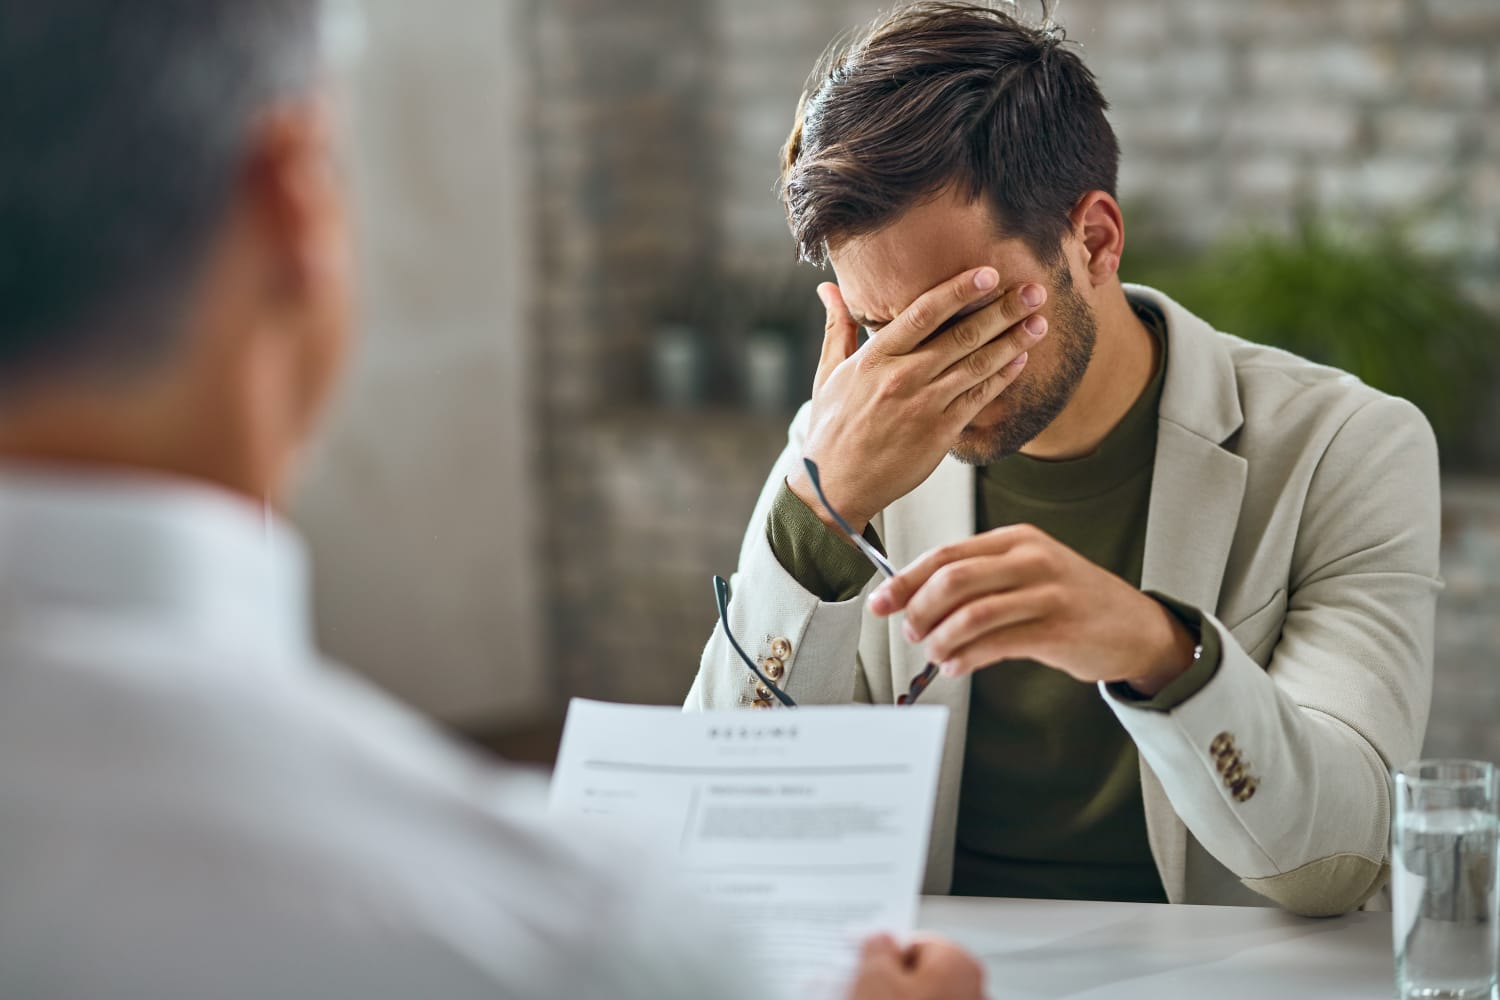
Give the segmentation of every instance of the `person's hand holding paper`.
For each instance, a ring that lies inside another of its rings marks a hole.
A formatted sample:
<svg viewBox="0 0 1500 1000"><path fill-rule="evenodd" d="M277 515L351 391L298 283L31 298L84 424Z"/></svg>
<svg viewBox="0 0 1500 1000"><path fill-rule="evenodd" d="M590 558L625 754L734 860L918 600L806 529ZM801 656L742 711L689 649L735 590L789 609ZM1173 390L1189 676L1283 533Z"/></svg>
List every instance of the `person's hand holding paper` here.
<svg viewBox="0 0 1500 1000"><path fill-rule="evenodd" d="M983 997L983 969L975 959L956 945L936 938L922 938L902 949L890 935L878 934L868 938L861 949L859 967L849 993L849 1000L951 1000Z"/></svg>
<svg viewBox="0 0 1500 1000"><path fill-rule="evenodd" d="M854 979L861 940L876 932L909 936L914 924L947 714L943 706L890 709L831 707L772 713L721 712L684 714L672 709L573 702L552 787L552 811L640 836L656 847L674 852L681 876L724 910L746 937L746 954L736 957L790 996L840 996ZM890 942L868 942L855 997L919 997L972 980L975 988L955 994L978 996L978 967L937 944L904 951Z"/></svg>

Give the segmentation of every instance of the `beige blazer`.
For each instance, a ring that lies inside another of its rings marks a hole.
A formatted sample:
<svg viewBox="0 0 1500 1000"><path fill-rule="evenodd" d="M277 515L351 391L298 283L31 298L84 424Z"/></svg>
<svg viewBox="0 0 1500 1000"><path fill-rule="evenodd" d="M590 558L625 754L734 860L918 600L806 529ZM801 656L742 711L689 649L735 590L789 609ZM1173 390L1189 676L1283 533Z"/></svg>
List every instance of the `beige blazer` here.
<svg viewBox="0 0 1500 1000"><path fill-rule="evenodd" d="M1168 714L1141 709L1100 692L1141 750L1141 785L1152 851L1171 902L1278 905L1306 915L1328 915L1359 907L1384 884L1391 800L1387 772L1419 754L1429 710L1440 527L1437 449L1427 422L1413 405L1375 391L1347 374L1215 331L1168 297L1148 288L1127 285L1128 294L1155 303L1166 316L1169 345L1141 585L1203 610L1223 643L1222 665L1205 689ZM733 584L730 625L751 654L783 660L785 690L802 703L892 702L924 664L923 653L900 635L899 624L866 614L863 598L830 605L809 594L780 566L765 537L771 500L800 456L808 416L804 409L751 517ZM974 469L948 458L927 481L875 520L893 563L902 566L929 549L974 533ZM946 892L950 882L969 692L968 680L938 679L923 698L951 709L924 891ZM688 709L750 706L755 698L753 677L716 629L687 700Z"/></svg>

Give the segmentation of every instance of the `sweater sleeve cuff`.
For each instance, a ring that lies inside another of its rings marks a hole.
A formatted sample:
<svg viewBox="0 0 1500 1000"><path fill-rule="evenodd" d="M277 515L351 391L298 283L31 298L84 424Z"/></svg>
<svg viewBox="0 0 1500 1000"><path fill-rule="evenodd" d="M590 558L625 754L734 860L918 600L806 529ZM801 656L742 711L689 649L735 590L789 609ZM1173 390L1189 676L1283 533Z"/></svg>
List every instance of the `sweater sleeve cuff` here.
<svg viewBox="0 0 1500 1000"><path fill-rule="evenodd" d="M784 482L771 508L767 523L767 535L772 551L784 569L807 591L827 603L838 603L856 598L875 573L875 569L842 534L827 526ZM864 537L883 552L883 544L872 526L866 528Z"/></svg>
<svg viewBox="0 0 1500 1000"><path fill-rule="evenodd" d="M1168 712L1182 705L1203 689L1216 674L1222 661L1222 650L1217 629L1204 627L1204 617L1199 610L1157 593L1148 592L1148 596L1158 601L1196 637L1201 645L1201 654L1193 665L1154 696L1147 698L1122 682L1107 685L1111 695L1135 708L1161 712Z"/></svg>

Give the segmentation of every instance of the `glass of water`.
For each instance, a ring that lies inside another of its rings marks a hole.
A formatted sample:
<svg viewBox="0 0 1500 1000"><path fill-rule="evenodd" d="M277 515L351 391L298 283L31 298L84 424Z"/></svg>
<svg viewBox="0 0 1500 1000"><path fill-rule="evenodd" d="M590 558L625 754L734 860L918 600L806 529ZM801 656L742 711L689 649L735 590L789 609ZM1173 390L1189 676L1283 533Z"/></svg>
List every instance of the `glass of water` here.
<svg viewBox="0 0 1500 1000"><path fill-rule="evenodd" d="M1418 761L1395 773L1395 803L1392 831L1392 883L1395 959L1399 996L1404 1000L1489 1000L1496 991L1500 919L1497 873L1497 806L1496 768L1489 763L1473 761Z"/></svg>

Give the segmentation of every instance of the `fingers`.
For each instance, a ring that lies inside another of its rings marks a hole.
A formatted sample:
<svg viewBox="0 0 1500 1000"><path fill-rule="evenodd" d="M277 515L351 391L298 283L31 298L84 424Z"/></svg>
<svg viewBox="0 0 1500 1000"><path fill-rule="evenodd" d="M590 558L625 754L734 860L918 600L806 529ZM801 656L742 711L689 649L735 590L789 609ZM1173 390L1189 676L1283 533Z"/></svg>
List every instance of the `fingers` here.
<svg viewBox="0 0 1500 1000"><path fill-rule="evenodd" d="M1046 318L1035 315L1047 298L1043 285L1029 283L1012 288L994 301L954 321L914 353L923 356L930 365L933 377L962 362L969 356L1033 319L1040 321L1044 333Z"/></svg>
<svg viewBox="0 0 1500 1000"><path fill-rule="evenodd" d="M826 311L825 336L814 385L814 391L820 389L838 366L858 349L858 328L851 316L838 286L830 282L819 284L817 291Z"/></svg>
<svg viewBox="0 0 1500 1000"><path fill-rule="evenodd" d="M954 425L953 433L958 433L972 422L986 407L1014 384L1029 363L1029 353L1022 353L996 374L970 388L951 403L945 412Z"/></svg>
<svg viewBox="0 0 1500 1000"><path fill-rule="evenodd" d="M943 675L947 677L959 677L968 675L1002 661L1012 659L1044 659L1047 639L1044 623L1034 620L988 632L937 662Z"/></svg>
<svg viewBox="0 0 1500 1000"><path fill-rule="evenodd" d="M976 958L956 945L940 939L929 938L914 943L907 951L907 965L912 977L915 997L950 1000L980 1000L984 995L984 970Z"/></svg>
<svg viewBox="0 0 1500 1000"><path fill-rule="evenodd" d="M944 566L964 560L1006 553L1036 532L1035 528L1023 525L1013 525L968 538L929 551L874 591L868 603L872 612L883 617L905 610L917 592Z"/></svg>
<svg viewBox="0 0 1500 1000"><path fill-rule="evenodd" d="M982 597L1016 590L1032 582L1028 566L1008 552L1002 555L963 560L946 565L934 573L926 583L920 587L907 604L903 631L910 642L924 642L929 640L933 631L949 618ZM986 631L978 621L969 627Z"/></svg>
<svg viewBox="0 0 1500 1000"><path fill-rule="evenodd" d="M892 322L886 326L872 342L878 352L889 355L907 355L918 347L944 323L966 307L993 293L999 282L998 272L992 267L982 267L961 274L923 294Z"/></svg>
<svg viewBox="0 0 1500 1000"><path fill-rule="evenodd" d="M954 944L938 938L925 938L914 943L903 951L888 935L878 935L867 940L862 950L857 976L848 995L850 1000L983 1000L984 970L976 959Z"/></svg>
<svg viewBox="0 0 1500 1000"><path fill-rule="evenodd" d="M861 964L877 965L887 963L893 966L905 964L901 948L891 935L881 933L872 935L863 942L860 955Z"/></svg>
<svg viewBox="0 0 1500 1000"><path fill-rule="evenodd" d="M945 401L966 414L976 403L980 410L999 394L998 388L1009 387L1026 363L1014 364L1047 335L1048 327L1047 318L1033 314L999 337L959 359L936 380Z"/></svg>
<svg viewBox="0 0 1500 1000"><path fill-rule="evenodd" d="M917 934L908 944L902 952L901 959L903 966L909 969L914 968L922 963L926 954L932 949L946 942L942 939L930 934Z"/></svg>
<svg viewBox="0 0 1500 1000"><path fill-rule="evenodd" d="M905 961L901 950L893 938L885 934L877 934L866 939L862 947L854 981L847 995L849 1000L907 1000L901 982L906 978Z"/></svg>
<svg viewBox="0 0 1500 1000"><path fill-rule="evenodd" d="M1036 589L1021 589L983 595L958 603L928 632L925 644L929 660L941 666L957 659L962 651L990 634L1035 620L1040 616L1042 602Z"/></svg>

